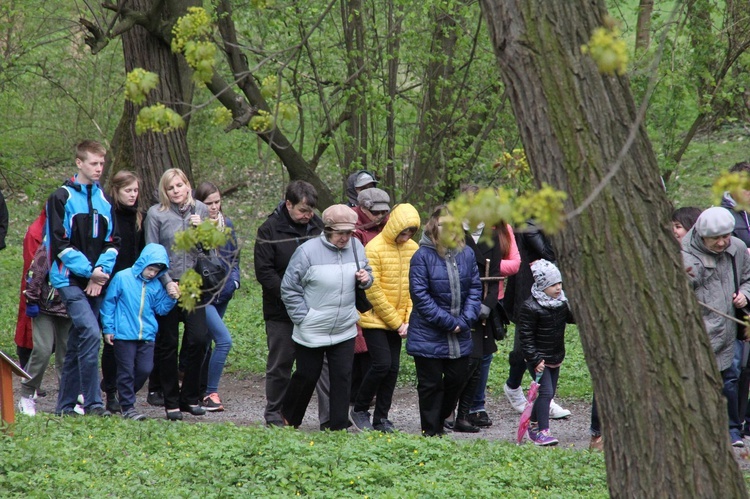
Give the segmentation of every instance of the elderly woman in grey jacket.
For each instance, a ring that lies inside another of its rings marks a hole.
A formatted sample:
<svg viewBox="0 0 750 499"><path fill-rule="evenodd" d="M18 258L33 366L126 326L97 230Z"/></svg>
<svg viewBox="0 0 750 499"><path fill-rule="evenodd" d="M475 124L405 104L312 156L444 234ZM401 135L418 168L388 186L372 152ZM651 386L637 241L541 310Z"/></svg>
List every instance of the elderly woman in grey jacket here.
<svg viewBox="0 0 750 499"><path fill-rule="evenodd" d="M159 329L155 344L154 367L149 383L148 403L165 406L167 420L182 420L182 411L194 415L203 415L206 411L201 407L200 378L201 368L208 344L205 307L199 306L189 313L177 305L165 316L157 316ZM208 208L202 203L193 199L189 182L183 170L174 168L166 170L160 180L158 191L160 203L151 207L148 212L145 227L146 243L156 243L166 247L169 259L169 271L159 278L172 299L180 296L179 281L185 271L194 267L198 256L197 250L186 252L173 250L175 234L197 225L210 216ZM187 349L187 363L181 388L178 379L178 342L180 321L185 325L184 341ZM157 394L160 390L163 394L163 403Z"/></svg>
<svg viewBox="0 0 750 499"><path fill-rule="evenodd" d="M703 320L724 382L723 392L728 401L729 429L733 447L744 447L740 429L741 423L738 411L738 368L733 362L736 349L737 323L724 316L734 316L735 309L747 306L750 293L750 261L746 245L739 239L731 236L734 229L734 217L726 208L714 207L706 210L700 215L692 229L683 237L682 244L683 261L698 300L709 307L702 307Z"/></svg>
<svg viewBox="0 0 750 499"><path fill-rule="evenodd" d="M294 324L292 338L295 343L296 368L282 402L282 415L286 424L298 427L301 423L321 372L324 356L327 358L330 371L330 430L344 430L349 426L348 415L356 324L360 317L355 306L355 285L367 290L372 284L372 272L365 256L364 246L352 236L358 215L346 205L332 205L321 214L326 228L321 236L308 241L297 248L291 259L281 283L281 296L291 320Z"/></svg>

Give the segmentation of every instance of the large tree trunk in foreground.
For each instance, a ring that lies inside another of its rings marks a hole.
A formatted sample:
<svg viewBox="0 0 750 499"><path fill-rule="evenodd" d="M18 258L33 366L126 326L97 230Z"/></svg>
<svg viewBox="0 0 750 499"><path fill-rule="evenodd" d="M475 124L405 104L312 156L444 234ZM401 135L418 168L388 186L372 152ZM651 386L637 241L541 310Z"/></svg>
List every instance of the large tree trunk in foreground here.
<svg viewBox="0 0 750 499"><path fill-rule="evenodd" d="M643 125L638 130L619 171L581 214L571 219L561 233L554 238L569 300L578 322L602 417L609 488L612 497L745 497L744 481L729 445L725 398L721 394L720 379L692 292L685 277L678 248L668 227L670 206L661 187L656 161ZM534 177L568 193L567 209L579 207L611 169L637 117L627 78L600 75L593 61L580 50L594 28L603 23L604 1L590 0L481 0L492 40Z"/></svg>
<svg viewBox="0 0 750 499"><path fill-rule="evenodd" d="M138 135L135 131L135 122L141 107L125 101L125 108L113 140L114 156L113 171L128 169L136 172L142 179L141 195L151 198L157 189L162 173L169 168L181 168L192 179L191 161L187 141L187 127L190 117L193 87L190 70L180 56L172 52L168 44L142 26L136 25L122 35L123 49L126 71L130 72L137 67L159 74L159 85L150 93L144 106L161 103L182 115L185 121L185 128L168 133L148 132ZM183 12L168 12L166 6L162 11L163 18L175 18L184 14L195 1L187 0L180 7ZM152 6L154 0L134 0L129 4L132 9L147 12Z"/></svg>

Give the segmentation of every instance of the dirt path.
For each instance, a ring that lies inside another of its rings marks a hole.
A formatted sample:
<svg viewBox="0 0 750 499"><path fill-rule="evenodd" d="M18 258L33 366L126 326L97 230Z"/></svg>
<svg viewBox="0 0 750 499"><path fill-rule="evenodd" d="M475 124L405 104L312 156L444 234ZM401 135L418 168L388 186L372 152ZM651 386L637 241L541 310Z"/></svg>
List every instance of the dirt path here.
<svg viewBox="0 0 750 499"><path fill-rule="evenodd" d="M226 410L218 413L211 413L201 417L184 416L186 421L205 422L230 421L238 425L264 424L263 413L265 403L264 390L264 377L254 376L244 378L228 375L221 378L220 393ZM560 441L561 446L583 449L588 448L590 407L586 404L557 400L560 404L572 411L572 416L563 420L551 421L551 431ZM484 438L492 440L514 441L520 415L513 410L503 397L488 399L488 411L493 421L493 425L477 434L452 433L453 438L466 439ZM398 387L394 396L390 419L399 430L414 434L420 433L416 388L410 387ZM50 372L44 383L49 395L37 400L37 410L53 413L57 392L47 380L54 380L54 373ZM137 407L139 411L153 418L164 418L163 409L149 406L145 401L146 393L144 388L138 395ZM307 431L314 431L318 428L316 399L314 395L301 428ZM16 401L20 395L18 389L20 383L15 380Z"/></svg>

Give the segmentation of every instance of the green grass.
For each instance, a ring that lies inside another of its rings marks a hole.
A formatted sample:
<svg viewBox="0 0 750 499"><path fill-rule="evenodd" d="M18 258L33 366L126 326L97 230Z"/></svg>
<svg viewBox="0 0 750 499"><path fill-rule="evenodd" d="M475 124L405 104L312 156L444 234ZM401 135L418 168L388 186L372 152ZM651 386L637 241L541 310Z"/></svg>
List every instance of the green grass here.
<svg viewBox="0 0 750 499"><path fill-rule="evenodd" d="M159 421L133 422L116 419L39 417L21 418L14 428L15 436L0 435L0 488L3 496L46 497L86 496L145 497L287 497L297 495L320 497L450 498L455 497L607 497L603 455L563 449L544 449L478 440L429 439L407 434L349 434L342 432L304 433L288 429L271 429L220 424L170 425Z"/></svg>
<svg viewBox="0 0 750 499"><path fill-rule="evenodd" d="M676 168L672 178L667 185L667 193L677 207L696 206L702 209L719 204L720 200L712 197L711 187L717 178L737 162L744 161L750 161L750 131L743 127L721 129L709 135L699 137L692 141L682 160L680 165Z"/></svg>

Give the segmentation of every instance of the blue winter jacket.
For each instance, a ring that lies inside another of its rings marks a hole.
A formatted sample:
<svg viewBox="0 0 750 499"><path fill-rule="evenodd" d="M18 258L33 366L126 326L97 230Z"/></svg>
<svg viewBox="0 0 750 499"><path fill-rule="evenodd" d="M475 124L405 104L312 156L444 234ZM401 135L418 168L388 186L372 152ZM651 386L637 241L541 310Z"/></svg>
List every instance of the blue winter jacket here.
<svg viewBox="0 0 750 499"><path fill-rule="evenodd" d="M176 300L170 298L158 278L168 271L169 261L166 249L158 244L152 243L146 245L134 265L117 273L110 283L100 309L100 315L104 334L114 334L114 340L139 340L154 341L158 329L156 314L165 315L174 307ZM164 264L165 268L151 280L145 280L141 274L148 265Z"/></svg>
<svg viewBox="0 0 750 499"><path fill-rule="evenodd" d="M453 250L448 250L444 258L440 256L431 240L423 235L419 248L411 259L409 277L409 285L413 308L410 317L406 345L406 350L409 355L422 357L454 359L470 355L473 347L471 335L471 326L477 320L481 308L482 288L473 250L467 246L457 253ZM457 326L461 327L459 333L453 332Z"/></svg>
<svg viewBox="0 0 750 499"><path fill-rule="evenodd" d="M51 284L56 288L74 285L85 288L95 267L101 267L106 274L111 273L115 263L119 247L119 239L115 226L112 207L98 184L79 184L76 176L68 180L49 197L46 207L47 218L45 246L51 261L49 275Z"/></svg>

